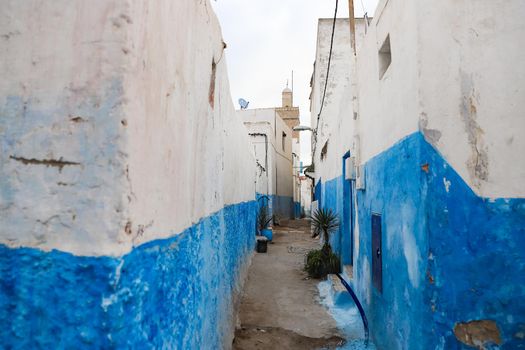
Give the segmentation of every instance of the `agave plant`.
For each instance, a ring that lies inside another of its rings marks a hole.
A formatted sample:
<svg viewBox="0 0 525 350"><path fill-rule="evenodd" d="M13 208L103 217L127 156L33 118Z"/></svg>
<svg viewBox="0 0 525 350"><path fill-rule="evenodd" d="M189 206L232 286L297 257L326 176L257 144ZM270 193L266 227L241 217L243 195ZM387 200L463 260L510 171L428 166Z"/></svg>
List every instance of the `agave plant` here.
<svg viewBox="0 0 525 350"><path fill-rule="evenodd" d="M335 253L331 252L327 254L322 250L313 250L308 253L306 257L305 267L304 268L310 277L319 279L320 278L324 278L328 274L333 274L341 272L340 261L339 257Z"/></svg>
<svg viewBox="0 0 525 350"><path fill-rule="evenodd" d="M338 256L333 253L329 242L330 234L338 229L339 225L339 221L337 215L330 209L317 209L311 217L314 230L312 237L322 236L324 243L322 249L310 251L307 256L306 259L305 269L312 278L322 278L331 273L340 273L340 260Z"/></svg>
<svg viewBox="0 0 525 350"><path fill-rule="evenodd" d="M322 234L323 242L324 242L322 251L328 256L331 251L331 247L329 242L330 234L338 229L339 225L339 221L337 215L330 209L326 209L322 208L315 211L311 218L314 230L312 237L316 237Z"/></svg>
<svg viewBox="0 0 525 350"><path fill-rule="evenodd" d="M259 209L258 215L257 218L257 223L259 232L260 232L265 229L267 229L269 225L272 220L272 216L269 213L268 206L264 205L262 205Z"/></svg>

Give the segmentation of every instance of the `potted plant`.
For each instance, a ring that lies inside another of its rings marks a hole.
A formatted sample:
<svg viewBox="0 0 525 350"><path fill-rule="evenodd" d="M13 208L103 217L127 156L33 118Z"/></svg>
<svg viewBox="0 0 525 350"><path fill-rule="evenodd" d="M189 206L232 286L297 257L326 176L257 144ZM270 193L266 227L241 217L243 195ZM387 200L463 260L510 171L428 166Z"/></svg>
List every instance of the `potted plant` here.
<svg viewBox="0 0 525 350"><path fill-rule="evenodd" d="M331 273L340 273L340 260L338 256L332 252L332 249L329 241L331 233L335 231L339 228L339 221L337 215L330 209L317 209L311 218L314 231L312 237L322 236L323 242L323 247L319 250L314 250L309 252L306 259L305 269L312 278L321 278Z"/></svg>
<svg viewBox="0 0 525 350"><path fill-rule="evenodd" d="M272 221L272 217L269 213L268 206L264 205L263 205L259 208L259 212L257 218L258 228L258 232L259 234L265 236L268 240L272 241L273 235L272 231L269 227L270 222Z"/></svg>

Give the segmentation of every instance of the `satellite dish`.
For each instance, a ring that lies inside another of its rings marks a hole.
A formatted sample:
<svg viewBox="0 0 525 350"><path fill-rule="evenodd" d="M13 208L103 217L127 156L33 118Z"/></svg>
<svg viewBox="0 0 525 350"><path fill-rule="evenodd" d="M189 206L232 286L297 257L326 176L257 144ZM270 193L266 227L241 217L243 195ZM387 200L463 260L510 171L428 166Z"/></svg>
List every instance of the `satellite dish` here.
<svg viewBox="0 0 525 350"><path fill-rule="evenodd" d="M247 108L249 104L249 102L242 98L241 97L238 101L239 104L241 109L247 109Z"/></svg>

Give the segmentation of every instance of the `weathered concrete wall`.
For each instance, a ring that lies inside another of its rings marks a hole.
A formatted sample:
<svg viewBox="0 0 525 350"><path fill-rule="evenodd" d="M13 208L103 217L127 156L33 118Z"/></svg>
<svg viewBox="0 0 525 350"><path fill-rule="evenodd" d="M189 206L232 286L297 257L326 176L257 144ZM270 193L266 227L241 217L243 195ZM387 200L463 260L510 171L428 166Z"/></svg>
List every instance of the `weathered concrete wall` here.
<svg viewBox="0 0 525 350"><path fill-rule="evenodd" d="M126 56L121 49L125 47L126 33L115 26L124 24L127 12L124 3L99 1L94 4L62 1L37 5L35 1L3 1L0 10L1 53L0 68L4 78L0 83L1 176L1 201L0 220L3 226L1 242L10 246L33 246L46 250L59 249L81 254L112 254L129 250L132 240L124 232L124 212L126 184L124 147L127 142L126 128L123 124L123 68ZM86 11L93 6L96 11Z"/></svg>
<svg viewBox="0 0 525 350"><path fill-rule="evenodd" d="M444 348L457 346L459 340L470 345L477 343L501 343L502 350L524 347L525 307L521 301L525 295L525 187L525 163L521 155L525 149L525 141L521 131L525 129L525 121L522 116L525 105L525 68L514 63L525 60L525 49L518 44L525 35L525 25L521 16L525 11L524 1L500 1L478 3L473 1L462 2L444 1L437 3L426 1L417 2L420 92L419 127L425 139L438 152L429 160L427 205L429 245L427 272L428 288L426 296L435 329L431 338L433 343L444 344ZM459 331L464 325L468 327L468 335Z"/></svg>
<svg viewBox="0 0 525 350"><path fill-rule="evenodd" d="M331 132L326 160L330 160L331 145L348 142L330 162L316 160L316 196L321 206L334 208L340 216L342 229L332 239L332 245L341 252L343 263L354 263L354 287L365 305L376 346L386 349L448 349L499 345L504 349L519 348L523 343L524 312L520 300L524 297L525 255L523 239L525 223L523 184L525 163L518 158L525 148L517 133L525 127L520 111L524 109L524 69L513 64L523 59L525 51L515 45L525 34L525 28L518 14L525 11L521 1L474 2L384 1L380 3L370 26L358 46L356 68L357 103L352 105L357 115L355 121L345 124L352 109L346 105L343 113L333 120L326 116ZM382 292L372 284L375 252L372 248L372 214L381 214L382 260ZM363 181L345 181L345 163L341 160L347 148L356 159ZM387 36L390 41L391 63L382 76L379 53ZM350 100L354 91L349 87L341 94Z"/></svg>
<svg viewBox="0 0 525 350"><path fill-rule="evenodd" d="M525 138L521 137L525 126L525 120L522 116L525 97L525 69L515 63L525 60L525 52L518 43L524 38L525 25L515 17L525 13L525 4L521 1L510 1L500 0L480 4L472 1L458 2L447 0L428 6L428 1L418 2L418 36L420 75L420 97L419 124L428 141L436 147L476 193L480 196L494 198L525 196L525 188L522 184L525 174L525 163L521 154L525 149Z"/></svg>
<svg viewBox="0 0 525 350"><path fill-rule="evenodd" d="M0 318L14 320L0 331L1 343L8 347L124 347L215 348L231 346L235 297L253 247L256 209L255 196L255 167L250 141L231 103L220 27L208 1L89 1L56 1L44 4L29 1L3 1L0 7L0 71L5 78L0 83L0 200L1 242Z"/></svg>

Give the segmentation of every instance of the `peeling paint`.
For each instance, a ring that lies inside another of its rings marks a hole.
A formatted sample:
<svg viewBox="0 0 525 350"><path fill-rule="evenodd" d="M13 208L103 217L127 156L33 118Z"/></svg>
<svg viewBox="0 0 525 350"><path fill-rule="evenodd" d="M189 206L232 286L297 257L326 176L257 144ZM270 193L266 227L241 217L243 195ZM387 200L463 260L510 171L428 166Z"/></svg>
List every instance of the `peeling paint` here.
<svg viewBox="0 0 525 350"><path fill-rule="evenodd" d="M446 192L448 193L450 189L451 183L452 182L448 181L444 176L443 181L443 183L445 187Z"/></svg>
<svg viewBox="0 0 525 350"><path fill-rule="evenodd" d="M365 163L367 191L357 191L359 239L359 250L354 261L354 284L360 300L364 302L374 341L379 348L392 349L451 349L459 346L452 330L458 319L466 320L492 318L501 330L502 349L513 349L519 339L513 336L524 331L517 326L525 320L525 311L519 302L520 296L515 293L523 284L525 260L522 249L524 242L525 213L522 199L505 198L491 201L476 196L471 189L433 147L422 133L415 133L402 140L391 148ZM372 212L381 213L383 220L383 282L386 287L381 294L372 286L370 262L372 253L370 216ZM321 199L322 207L341 208L343 199L338 197L338 187L331 184L341 180L335 179L316 185L316 198ZM391 324L402 325L403 332L399 333ZM421 323L433 325L421 331ZM337 252L338 237L334 237L334 248ZM421 165L432 164L425 173Z"/></svg>
<svg viewBox="0 0 525 350"><path fill-rule="evenodd" d="M462 120L464 124L464 128L468 138L468 142L471 150L471 155L467 165L468 170L472 181L475 187L480 188L482 181L488 181L489 176L488 165L488 150L483 138L484 133L477 121L477 106L479 98L474 86L472 77L465 73L461 73L461 82L462 102L460 107Z"/></svg>
<svg viewBox="0 0 525 350"><path fill-rule="evenodd" d="M419 125L419 129L423 134L425 138L429 143L433 145L437 145L442 135L441 131L440 131L436 129L432 129L428 128L428 115L424 112L422 112L420 118Z"/></svg>
<svg viewBox="0 0 525 350"><path fill-rule="evenodd" d="M495 321L489 320L478 320L462 323L457 323L454 327L454 333L457 339L463 343L475 347L480 350L484 350L494 345L501 345L502 341L499 329Z"/></svg>

